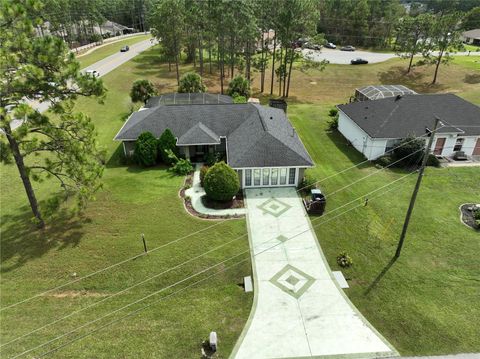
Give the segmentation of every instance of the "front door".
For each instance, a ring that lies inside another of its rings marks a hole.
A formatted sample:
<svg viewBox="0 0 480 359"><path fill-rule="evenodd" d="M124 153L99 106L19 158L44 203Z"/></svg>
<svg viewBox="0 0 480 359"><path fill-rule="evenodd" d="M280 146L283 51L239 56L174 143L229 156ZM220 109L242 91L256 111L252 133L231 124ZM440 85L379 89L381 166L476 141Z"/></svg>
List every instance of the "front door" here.
<svg viewBox="0 0 480 359"><path fill-rule="evenodd" d="M433 155L441 155L443 150L444 145L446 140L446 138L437 138L437 139L433 153L435 154Z"/></svg>
<svg viewBox="0 0 480 359"><path fill-rule="evenodd" d="M475 145L472 155L480 155L480 138L478 138Z"/></svg>

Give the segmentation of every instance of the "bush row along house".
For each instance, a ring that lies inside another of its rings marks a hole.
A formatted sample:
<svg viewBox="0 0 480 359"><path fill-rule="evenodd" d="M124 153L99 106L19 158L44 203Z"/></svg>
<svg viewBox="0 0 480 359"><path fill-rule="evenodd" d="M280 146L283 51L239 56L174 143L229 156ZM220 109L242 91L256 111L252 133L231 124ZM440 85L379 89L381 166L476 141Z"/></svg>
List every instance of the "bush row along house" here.
<svg viewBox="0 0 480 359"><path fill-rule="evenodd" d="M441 127L435 134L433 152L436 156L451 157L457 152L462 151L468 156L480 156L480 107L473 104L453 94L418 94L408 89L395 86L396 90L390 86L372 86L378 90L369 89L368 91L357 90L356 102L337 106L339 113L338 129L351 144L369 160L374 160L388 152L402 139L411 136L423 136L433 129L436 116L441 120Z"/></svg>
<svg viewBox="0 0 480 359"><path fill-rule="evenodd" d="M207 154L220 154L237 173L242 188L289 186L297 186L303 178L304 170L313 166L313 162L303 144L288 119L285 112L280 109L251 103L243 104L234 104L230 96L207 94L190 94L168 94L151 98L144 107L130 116L114 139L122 142L125 156L133 156L135 141L141 133L149 131L158 139L168 127L176 138L176 144L179 154L195 162L202 162Z"/></svg>

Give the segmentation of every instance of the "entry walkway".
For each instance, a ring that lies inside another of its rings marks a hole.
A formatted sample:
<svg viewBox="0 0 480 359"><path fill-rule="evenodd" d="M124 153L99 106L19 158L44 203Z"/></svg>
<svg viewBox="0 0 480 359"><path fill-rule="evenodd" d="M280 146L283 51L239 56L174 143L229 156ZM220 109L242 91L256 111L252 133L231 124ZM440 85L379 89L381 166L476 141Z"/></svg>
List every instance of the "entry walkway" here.
<svg viewBox="0 0 480 359"><path fill-rule="evenodd" d="M247 216L250 246L254 255L252 259L254 274L255 294L254 305L246 326L232 353L231 358L294 358L332 356L336 358L369 358L397 356L397 353L363 317L353 306L335 281L318 244L300 199L293 188L246 189Z"/></svg>

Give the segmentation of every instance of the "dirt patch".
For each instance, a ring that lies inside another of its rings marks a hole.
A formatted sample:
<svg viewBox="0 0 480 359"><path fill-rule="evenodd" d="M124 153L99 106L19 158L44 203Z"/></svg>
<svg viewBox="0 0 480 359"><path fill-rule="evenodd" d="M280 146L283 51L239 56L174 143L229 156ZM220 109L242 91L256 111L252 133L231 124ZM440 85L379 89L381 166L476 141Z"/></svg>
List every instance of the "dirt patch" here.
<svg viewBox="0 0 480 359"><path fill-rule="evenodd" d="M53 293L46 294L45 296L56 298L70 298L89 297L106 297L110 295L111 294L90 291L84 290L77 291L73 290L68 290L70 291L66 291Z"/></svg>
<svg viewBox="0 0 480 359"><path fill-rule="evenodd" d="M460 206L461 216L461 221L467 226L477 230L480 230L480 226L477 225L475 221L474 214L475 208L478 208L476 204L468 203ZM477 211L480 211L480 209L477 209Z"/></svg>

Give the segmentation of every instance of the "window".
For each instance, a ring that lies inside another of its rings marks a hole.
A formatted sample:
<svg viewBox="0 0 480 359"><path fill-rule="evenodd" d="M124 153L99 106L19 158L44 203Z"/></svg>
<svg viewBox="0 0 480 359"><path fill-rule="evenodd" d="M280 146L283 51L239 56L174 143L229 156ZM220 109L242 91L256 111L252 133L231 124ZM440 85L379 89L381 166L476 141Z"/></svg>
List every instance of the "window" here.
<svg viewBox="0 0 480 359"><path fill-rule="evenodd" d="M281 168L280 171L280 185L285 185L286 183L287 169L285 168Z"/></svg>
<svg viewBox="0 0 480 359"><path fill-rule="evenodd" d="M271 185L277 185L278 183L278 169L275 168L271 170Z"/></svg>
<svg viewBox="0 0 480 359"><path fill-rule="evenodd" d="M386 141L385 153L392 151L398 142L398 140L392 139Z"/></svg>
<svg viewBox="0 0 480 359"><path fill-rule="evenodd" d="M245 172L245 186L251 186L252 182L251 184L252 180L251 182L252 170L250 169L246 169Z"/></svg>
<svg viewBox="0 0 480 359"><path fill-rule="evenodd" d="M291 184L295 184L295 178L296 172L296 168L290 168L289 171L289 178L288 183Z"/></svg>
<svg viewBox="0 0 480 359"><path fill-rule="evenodd" d="M255 186L259 186L260 185L260 181L261 173L260 169L254 169L254 184Z"/></svg>
<svg viewBox="0 0 480 359"><path fill-rule="evenodd" d="M264 168L263 171L263 185L269 185L270 169L266 168Z"/></svg>
<svg viewBox="0 0 480 359"><path fill-rule="evenodd" d="M456 141L453 151L455 152L463 150L462 149L462 147L464 142L464 138L457 138Z"/></svg>

